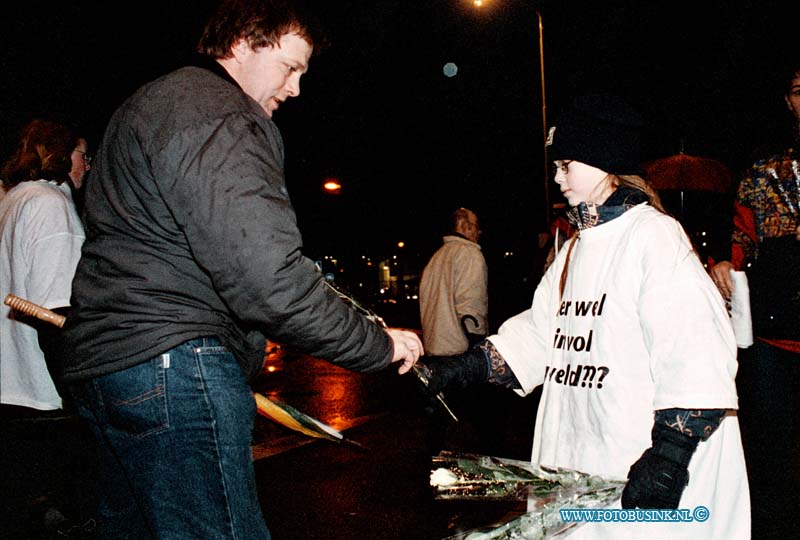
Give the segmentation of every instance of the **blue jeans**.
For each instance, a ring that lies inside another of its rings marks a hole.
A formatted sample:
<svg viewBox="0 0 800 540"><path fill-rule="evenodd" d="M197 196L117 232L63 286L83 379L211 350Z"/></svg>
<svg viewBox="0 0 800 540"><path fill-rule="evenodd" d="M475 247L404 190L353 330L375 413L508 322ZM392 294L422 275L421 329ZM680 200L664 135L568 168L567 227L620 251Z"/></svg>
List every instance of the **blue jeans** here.
<svg viewBox="0 0 800 540"><path fill-rule="evenodd" d="M267 540L271 538L263 518L257 496L251 450L255 405L252 393L233 355L215 338L200 338L186 342L162 355L130 368L74 385L72 391L79 414L91 425L99 447L99 505L97 516L102 538L129 539Z"/></svg>

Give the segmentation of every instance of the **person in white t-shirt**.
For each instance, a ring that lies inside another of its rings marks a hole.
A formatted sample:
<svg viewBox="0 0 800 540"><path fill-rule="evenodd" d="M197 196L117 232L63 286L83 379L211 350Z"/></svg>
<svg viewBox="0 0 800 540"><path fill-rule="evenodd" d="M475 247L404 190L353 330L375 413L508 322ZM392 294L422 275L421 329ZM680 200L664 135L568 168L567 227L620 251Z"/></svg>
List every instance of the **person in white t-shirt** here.
<svg viewBox="0 0 800 540"><path fill-rule="evenodd" d="M0 202L0 299L10 293L63 314L70 304L71 284L80 255L85 233L73 202L71 184L79 184L88 169L84 154L88 149L85 141L64 124L36 118L22 129L17 146L0 171L5 195ZM3 304L0 308L0 407L13 418L32 418L33 422L20 422L17 429L4 429L0 437L0 471L23 469L26 475L7 475L7 485L29 514L25 527L32 537L40 537L42 527L51 533L66 535L66 531L84 520L75 504L86 492L85 476L92 476L70 453L65 453L60 434L70 420L69 408L62 400L59 354L61 347L60 328L24 315ZM83 432L70 429L70 445L85 445Z"/></svg>
<svg viewBox="0 0 800 540"><path fill-rule="evenodd" d="M47 308L58 311L70 305L71 285L84 239L84 231L73 202L69 182L80 181L88 168L84 159L87 143L68 127L56 122L37 119L28 123L23 129L16 150L3 166L1 174L6 193L0 204L0 294L3 298L10 293ZM2 305L0 309L0 403L21 406L41 410L54 410L62 407L62 400L56 388L59 367L55 364L55 354L48 354L49 367L46 360L45 350L57 347L58 330L55 326L29 318Z"/></svg>
<svg viewBox="0 0 800 540"><path fill-rule="evenodd" d="M467 353L431 363L430 396L446 389L487 381L506 386L523 396L543 384L534 435L532 462L539 466L568 468L627 482L619 504L623 508L708 508L708 520L689 523L616 522L587 524L573 530L569 538L610 539L750 539L750 514L747 479L736 410L736 345L727 310L680 224L665 213L656 193L643 179L639 168L641 116L618 96L596 95L579 97L550 130L549 153L557 168L555 180L571 208L567 216L576 231L539 283L530 309L506 321L496 333Z"/></svg>

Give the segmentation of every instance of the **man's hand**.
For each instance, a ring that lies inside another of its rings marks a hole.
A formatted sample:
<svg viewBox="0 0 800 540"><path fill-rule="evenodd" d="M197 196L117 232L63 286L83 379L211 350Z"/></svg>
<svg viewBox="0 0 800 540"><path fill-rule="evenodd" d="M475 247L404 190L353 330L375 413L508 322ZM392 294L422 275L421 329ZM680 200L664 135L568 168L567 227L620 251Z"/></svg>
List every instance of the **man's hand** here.
<svg viewBox="0 0 800 540"><path fill-rule="evenodd" d="M730 301L734 286L730 273L730 271L734 269L732 264L728 261L722 261L715 264L710 273L711 278L726 301Z"/></svg>
<svg viewBox="0 0 800 540"><path fill-rule="evenodd" d="M392 340L393 346L393 352L392 363L400 361L402 362L398 372L403 375L410 370L424 352L423 346L419 338L415 333L410 331L390 328L386 330Z"/></svg>

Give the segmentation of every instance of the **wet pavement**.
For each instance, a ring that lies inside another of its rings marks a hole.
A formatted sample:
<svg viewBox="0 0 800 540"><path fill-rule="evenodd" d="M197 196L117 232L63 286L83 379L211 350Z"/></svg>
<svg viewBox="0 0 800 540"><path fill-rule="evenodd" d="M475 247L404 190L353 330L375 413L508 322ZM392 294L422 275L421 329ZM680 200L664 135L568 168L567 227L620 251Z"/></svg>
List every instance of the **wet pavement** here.
<svg viewBox="0 0 800 540"><path fill-rule="evenodd" d="M343 432L350 444L309 438L259 416L256 420L252 447L262 511L275 540L342 539L396 540L439 540L464 530L491 524L525 510L511 503L474 503L434 500L428 481L432 456L444 449L522 459L529 457L537 396L521 398L510 392L487 387L474 390L470 401L456 394L447 398L461 421L453 424L441 409L432 409L418 398L411 375L397 376L395 366L376 374L357 374L292 351L272 346L265 360L265 369L254 384L255 390L280 400ZM63 411L44 413L4 406L0 420L2 424L2 518L0 522L0 540L44 540L52 538L91 538L92 498L92 444L78 419Z"/></svg>
<svg viewBox="0 0 800 540"><path fill-rule="evenodd" d="M265 518L276 540L294 540L318 538L394 540L439 540L463 530L494 523L512 513L524 511L520 505L471 503L434 500L429 484L431 457L443 449L528 459L530 453L535 397L521 398L509 392L488 388L477 391L484 401L480 411L455 394L448 399L461 420L455 425L441 409L430 410L416 395L412 376L398 376L394 367L378 374L355 374L323 362L282 350L267 357L267 370L255 385L256 389L292 405L343 432L346 438L364 447L313 440L290 432L265 419L258 418L254 438L255 469ZM283 452L282 437L298 444ZM274 452L261 460L261 452Z"/></svg>

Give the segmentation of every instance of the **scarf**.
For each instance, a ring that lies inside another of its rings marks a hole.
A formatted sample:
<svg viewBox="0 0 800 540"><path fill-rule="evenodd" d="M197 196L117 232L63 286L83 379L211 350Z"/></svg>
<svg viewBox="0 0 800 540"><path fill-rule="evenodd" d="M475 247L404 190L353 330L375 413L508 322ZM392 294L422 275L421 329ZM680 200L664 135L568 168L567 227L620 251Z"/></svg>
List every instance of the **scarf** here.
<svg viewBox="0 0 800 540"><path fill-rule="evenodd" d="M618 187L602 205L583 202L567 211L566 216L569 223L579 231L587 229L615 219L631 208L649 200L647 195L643 192L634 188L626 187Z"/></svg>

